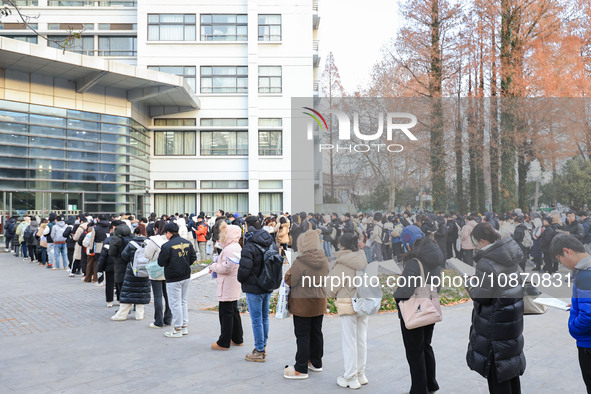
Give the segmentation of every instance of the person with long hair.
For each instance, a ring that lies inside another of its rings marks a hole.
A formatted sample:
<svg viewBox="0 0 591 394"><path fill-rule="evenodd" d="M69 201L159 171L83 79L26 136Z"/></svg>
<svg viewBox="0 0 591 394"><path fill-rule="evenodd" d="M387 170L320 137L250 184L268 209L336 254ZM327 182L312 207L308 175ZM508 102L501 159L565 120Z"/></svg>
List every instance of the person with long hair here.
<svg viewBox="0 0 591 394"><path fill-rule="evenodd" d="M411 377L411 385L410 394L426 394L440 390L436 377L436 362L434 353L431 343L435 324L428 325L411 329L407 329L399 307L398 308L402 336ZM410 251L403 257L404 267L401 276L405 277L406 286L399 286L395 292L394 297L398 305L402 301L406 301L413 295L418 283L414 278L421 277L420 263L422 264L425 277L429 279L426 284L432 283L432 278L439 277L445 261L442 253L438 245L432 237L424 236L415 240L413 244L409 245Z"/></svg>
<svg viewBox="0 0 591 394"><path fill-rule="evenodd" d="M490 393L507 394L520 393L520 377L525 371L526 363L524 354L523 321L524 308L523 299L523 290L519 280L512 282L511 278L519 278L519 263L523 255L521 248L512 237L502 238L490 223L480 223L473 228L471 235L472 241L478 250L474 257L476 265L476 280L469 280L467 289L473 301L473 310L466 361L469 367L487 379Z"/></svg>

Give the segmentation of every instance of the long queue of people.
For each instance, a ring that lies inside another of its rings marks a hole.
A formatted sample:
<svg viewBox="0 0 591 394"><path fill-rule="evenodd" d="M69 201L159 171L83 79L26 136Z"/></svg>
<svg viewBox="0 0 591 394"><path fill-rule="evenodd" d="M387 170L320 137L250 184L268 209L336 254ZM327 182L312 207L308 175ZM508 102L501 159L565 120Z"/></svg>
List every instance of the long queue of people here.
<svg viewBox="0 0 591 394"><path fill-rule="evenodd" d="M211 350L224 351L244 344L242 323L237 304L242 292L246 294L255 348L245 356L247 361L262 362L266 361L269 332L269 306L272 292L259 281L270 248L285 250L290 246L298 255L283 278L290 288L289 311L292 315L297 347L294 364L285 368L282 375L287 379L307 379L309 371L321 373L324 344L322 325L328 297L335 297L340 318L344 373L335 380L340 387L356 389L370 382L366 373L368 317L353 309L354 281L339 281L339 286L320 285L310 289L301 278L313 278L309 283L319 283L328 275L353 278L371 261L395 258L403 263L402 277L438 277L448 256L448 238L437 235L440 228L455 226L461 246L451 248L451 254L475 266L480 285L466 288L475 303L466 356L467 366L487 379L490 393L520 393L520 377L525 371L523 324L523 290L520 284L502 283L494 278L520 272L527 253L535 253L522 238L531 237L533 243L540 242L544 260L556 260L574 272L573 296L568 329L577 342L580 366L587 389L591 389L591 258L584 243L586 212L578 212L584 223L576 223L569 212L564 223L558 213L542 218L517 213L504 215L495 226L495 215L468 215L467 223L457 223L458 217L424 214L385 217L380 213L357 216L356 220L346 213L342 218L335 214L328 220L321 215L308 214L240 217L219 210L211 222L205 215L175 215L136 220L131 215L67 218L53 215L37 224L37 218L9 225L19 237L18 247L22 249L23 239L29 254L53 270L63 269L75 276L83 270L83 281L94 282L103 277L107 307L113 307L114 291L121 305L111 320L124 322L134 307L136 320L144 319L144 307L154 297L154 321L149 326L156 329L172 326L164 335L169 338L182 338L189 334L188 298L192 263L209 258L208 245L213 259L209 267L218 284L220 335L211 345ZM411 393L431 393L439 390L436 374L436 357L431 344L436 323L409 329L398 307L402 339L411 376ZM144 259L156 263L163 271L147 277L138 276L133 267L140 251ZM418 283L409 280L395 290L394 297L398 305L412 297ZM464 230L469 228L470 249L464 243ZM538 233L535 219L544 220L546 224ZM553 235L549 245L543 244L545 233ZM29 250L31 230L36 241ZM71 254L67 251L70 240L75 244ZM553 265L546 267L548 272L555 271ZM47 251L53 243L53 254ZM520 225L526 227L520 235Z"/></svg>

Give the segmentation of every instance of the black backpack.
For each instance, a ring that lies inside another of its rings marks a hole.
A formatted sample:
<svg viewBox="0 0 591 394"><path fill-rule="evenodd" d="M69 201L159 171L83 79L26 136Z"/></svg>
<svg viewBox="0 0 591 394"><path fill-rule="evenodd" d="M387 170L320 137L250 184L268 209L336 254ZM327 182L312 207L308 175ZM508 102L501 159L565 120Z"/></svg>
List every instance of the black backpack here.
<svg viewBox="0 0 591 394"><path fill-rule="evenodd" d="M212 227L207 224L201 224L207 226L207 232L205 236L205 238L207 241L211 240L213 234Z"/></svg>
<svg viewBox="0 0 591 394"><path fill-rule="evenodd" d="M254 244L263 254L263 268L257 279L257 284L262 290L270 292L280 287L283 277L283 259L280 255L278 250L272 246L266 249L255 243Z"/></svg>
<svg viewBox="0 0 591 394"><path fill-rule="evenodd" d="M36 230L31 230L29 225L24 232L24 233L23 237L27 245L28 244L32 244L35 242L35 238Z"/></svg>

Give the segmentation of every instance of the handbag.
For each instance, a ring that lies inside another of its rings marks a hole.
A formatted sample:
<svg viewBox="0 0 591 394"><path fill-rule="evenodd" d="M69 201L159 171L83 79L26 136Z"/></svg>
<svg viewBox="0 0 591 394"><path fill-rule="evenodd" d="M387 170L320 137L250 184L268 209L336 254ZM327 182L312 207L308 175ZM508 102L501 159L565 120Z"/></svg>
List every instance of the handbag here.
<svg viewBox="0 0 591 394"><path fill-rule="evenodd" d="M150 280L165 280L164 271L164 267L159 266L157 259L146 264L145 267L148 273L148 276Z"/></svg>
<svg viewBox="0 0 591 394"><path fill-rule="evenodd" d="M290 291L290 287L286 283L284 279L278 291L278 296L276 308L276 319L285 319L290 316L288 304L288 296Z"/></svg>
<svg viewBox="0 0 591 394"><path fill-rule="evenodd" d="M417 260L420 268L421 278L421 286L416 288L413 295L407 301L400 301L398 305L405 325L408 330L429 325L442 321L442 313L440 305L440 300L436 290L432 290L432 286L426 283L423 266L421 262Z"/></svg>

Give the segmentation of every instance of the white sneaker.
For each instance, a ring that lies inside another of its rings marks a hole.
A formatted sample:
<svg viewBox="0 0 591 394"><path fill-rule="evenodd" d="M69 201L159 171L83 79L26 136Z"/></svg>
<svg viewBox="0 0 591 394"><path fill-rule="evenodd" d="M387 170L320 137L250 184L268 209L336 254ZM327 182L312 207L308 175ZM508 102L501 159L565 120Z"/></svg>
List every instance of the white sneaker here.
<svg viewBox="0 0 591 394"><path fill-rule="evenodd" d="M165 336L171 338L182 338L183 335L181 330L179 330L173 329L172 331L164 333Z"/></svg>
<svg viewBox="0 0 591 394"><path fill-rule="evenodd" d="M308 368L310 371L317 372L322 372L323 370L323 368L322 367L318 368L314 366L311 362L308 362Z"/></svg>
<svg viewBox="0 0 591 394"><path fill-rule="evenodd" d="M107 302L107 307L109 308L113 307L113 302Z"/></svg>
<svg viewBox="0 0 591 394"><path fill-rule="evenodd" d="M368 384L368 380L365 374L365 372L361 372L357 374L358 380L361 385L365 385Z"/></svg>
<svg viewBox="0 0 591 394"><path fill-rule="evenodd" d="M358 389L362 386L361 385L356 374L353 377L349 379L345 379L342 375L337 378L337 384L341 387L346 388L348 387L352 389Z"/></svg>
<svg viewBox="0 0 591 394"><path fill-rule="evenodd" d="M188 328L186 327L182 327L181 330L182 335L188 335L189 331L188 333Z"/></svg>

